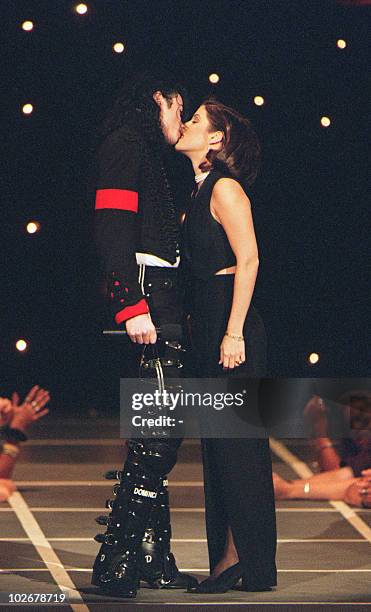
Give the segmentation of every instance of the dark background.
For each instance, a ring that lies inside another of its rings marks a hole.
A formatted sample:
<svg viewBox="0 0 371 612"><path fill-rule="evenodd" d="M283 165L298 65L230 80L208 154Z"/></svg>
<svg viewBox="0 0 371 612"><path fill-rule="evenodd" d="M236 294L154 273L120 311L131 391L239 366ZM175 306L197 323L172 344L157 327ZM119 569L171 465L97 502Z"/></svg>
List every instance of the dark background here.
<svg viewBox="0 0 371 612"><path fill-rule="evenodd" d="M74 12L74 1L2 2L3 72L1 191L2 206L1 235L1 395L17 388L23 393L35 382L51 390L54 410L74 414L87 410L108 411L113 407L112 389L118 387L117 372L120 348L111 356L100 334L102 306L97 287L97 263L92 240L92 195L89 184L97 130L126 75L157 63L171 66L192 92L194 105L210 92L247 115L255 126L263 145L263 168L253 192L253 210L262 261L255 299L265 321L270 340L269 365L272 376L368 376L366 311L368 250L366 160L367 53L370 7L344 7L334 1L229 0L216 2L149 0L132 1L108 0L87 2L90 11L81 17ZM180 206L185 200L193 179L186 160L174 158L170 169ZM41 222L41 231L35 235L26 234L25 225L30 219ZM14 347L18 337L29 341L29 351L20 354ZM322 357L316 366L308 366L307 355L314 350ZM127 47L123 54L112 53L112 44L122 40ZM34 114L24 117L20 108L27 102L34 104ZM36 23L33 32L24 32L20 26L28 18ZM211 86L207 78L212 71L220 75L219 85ZM322 114L331 117L331 126L325 130L320 124ZM263 95L266 101L263 107L254 106L253 96ZM345 51L336 47L338 37L348 41Z"/></svg>

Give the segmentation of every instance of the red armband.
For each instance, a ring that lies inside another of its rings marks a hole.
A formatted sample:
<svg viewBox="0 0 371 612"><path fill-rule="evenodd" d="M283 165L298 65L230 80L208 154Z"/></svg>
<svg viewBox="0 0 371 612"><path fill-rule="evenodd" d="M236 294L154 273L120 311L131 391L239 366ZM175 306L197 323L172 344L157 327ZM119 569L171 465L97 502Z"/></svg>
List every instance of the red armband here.
<svg viewBox="0 0 371 612"><path fill-rule="evenodd" d="M96 210L105 209L113 209L131 211L137 213L138 211L138 193L130 190L116 189L101 189L96 191L96 197L95 208Z"/></svg>
<svg viewBox="0 0 371 612"><path fill-rule="evenodd" d="M140 301L133 305L126 307L120 311L115 315L115 323L119 324L129 319L142 314L147 314L149 311L149 309L146 301L143 297Z"/></svg>

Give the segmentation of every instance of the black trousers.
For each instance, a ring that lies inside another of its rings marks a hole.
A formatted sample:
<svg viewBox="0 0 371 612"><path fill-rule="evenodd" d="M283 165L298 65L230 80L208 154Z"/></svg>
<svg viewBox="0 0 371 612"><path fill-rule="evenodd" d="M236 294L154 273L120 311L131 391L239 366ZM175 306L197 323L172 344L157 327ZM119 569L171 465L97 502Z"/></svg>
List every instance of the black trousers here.
<svg viewBox="0 0 371 612"><path fill-rule="evenodd" d="M210 438L202 440L207 537L211 572L222 556L226 540L227 528L231 529L243 572L244 586L252 588L277 585L277 577L275 560L277 539L271 458L268 439L227 438L223 439ZM246 362L231 372L226 372L218 365L220 345L226 329L232 303L234 275L215 275L207 280L192 279L190 291L193 354L197 372L203 377L212 378L230 376L247 377L261 377L265 376L266 351L266 337L263 323L257 311L251 305L244 327Z"/></svg>
<svg viewBox="0 0 371 612"><path fill-rule="evenodd" d="M178 268L172 268L149 266L143 266L141 272L142 285L150 311L152 321L158 329L169 327L169 335L165 332L158 336L156 346L157 354L165 359L170 358L176 361L183 355L167 347L165 341L175 340L171 333L171 328L179 327L179 333L183 325L183 306L181 277ZM152 345L145 345L133 344L132 349L136 352L135 359L138 367L139 362L144 349L146 358L153 358ZM180 370L173 366L168 367L162 366L165 380L172 377L180 377ZM176 451L182 443L183 438L167 437L166 444ZM182 337L180 337L178 342L182 343Z"/></svg>

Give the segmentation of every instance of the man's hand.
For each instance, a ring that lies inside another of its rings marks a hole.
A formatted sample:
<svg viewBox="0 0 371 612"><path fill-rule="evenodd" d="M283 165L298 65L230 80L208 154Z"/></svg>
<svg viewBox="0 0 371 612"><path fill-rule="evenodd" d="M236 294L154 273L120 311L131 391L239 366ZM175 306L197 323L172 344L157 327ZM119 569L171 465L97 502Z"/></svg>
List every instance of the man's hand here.
<svg viewBox="0 0 371 612"><path fill-rule="evenodd" d="M131 318L126 321L126 330L132 342L142 344L152 344L156 343L157 337L156 329L153 323L149 314L142 314Z"/></svg>

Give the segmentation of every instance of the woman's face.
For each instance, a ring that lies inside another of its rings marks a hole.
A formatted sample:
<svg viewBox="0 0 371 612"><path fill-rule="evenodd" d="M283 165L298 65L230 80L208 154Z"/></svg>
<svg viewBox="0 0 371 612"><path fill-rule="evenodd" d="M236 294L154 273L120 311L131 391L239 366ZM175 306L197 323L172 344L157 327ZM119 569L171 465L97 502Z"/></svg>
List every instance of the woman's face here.
<svg viewBox="0 0 371 612"><path fill-rule="evenodd" d="M206 155L210 147L210 140L212 140L212 132L210 132L210 125L208 120L206 108L202 104L195 112L191 119L183 125L183 130L180 138L175 147L176 150L186 155L198 153Z"/></svg>

